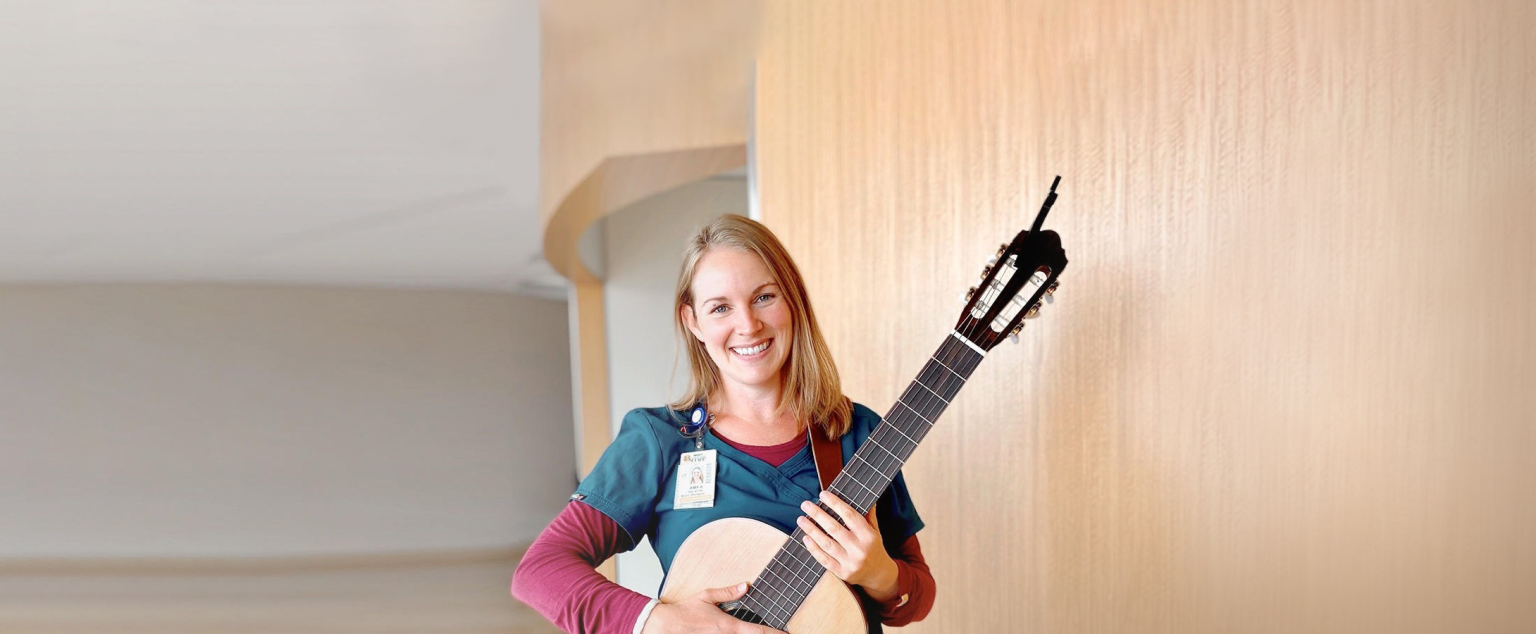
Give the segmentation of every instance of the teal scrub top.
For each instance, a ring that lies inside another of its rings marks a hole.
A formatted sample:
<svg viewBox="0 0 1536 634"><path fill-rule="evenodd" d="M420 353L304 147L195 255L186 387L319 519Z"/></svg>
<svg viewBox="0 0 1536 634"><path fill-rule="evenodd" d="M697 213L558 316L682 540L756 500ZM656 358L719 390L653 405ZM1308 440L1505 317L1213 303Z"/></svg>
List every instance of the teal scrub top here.
<svg viewBox="0 0 1536 634"><path fill-rule="evenodd" d="M623 418L621 430L571 498L585 503L616 521L630 537L626 550L635 547L642 537L648 537L666 573L680 545L697 528L717 519L743 517L758 520L789 534L794 531L796 519L804 514L799 507L800 502L816 499L820 486L810 447L806 447L777 468L729 446L709 431L702 437L703 448L718 451L714 507L681 509L672 508L681 453L696 451L695 441L678 433L686 414L663 407L634 409ZM899 472L875 506L882 539L890 552L923 527L902 476ZM880 422L880 417L865 406L854 403L851 430L840 439L844 464Z"/></svg>

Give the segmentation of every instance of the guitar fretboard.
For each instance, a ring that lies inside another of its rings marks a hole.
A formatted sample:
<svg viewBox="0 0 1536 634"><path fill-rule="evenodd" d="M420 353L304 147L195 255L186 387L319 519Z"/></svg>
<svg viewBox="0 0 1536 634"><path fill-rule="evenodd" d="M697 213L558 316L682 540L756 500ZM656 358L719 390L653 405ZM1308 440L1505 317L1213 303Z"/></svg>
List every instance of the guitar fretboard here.
<svg viewBox="0 0 1536 634"><path fill-rule="evenodd" d="M872 507L983 358L982 351L956 333L947 337L921 371L830 485L829 489L864 515ZM797 528L740 602L761 618L764 623L782 631L826 570L803 546L804 532ZM817 502L827 513L837 517L825 504Z"/></svg>

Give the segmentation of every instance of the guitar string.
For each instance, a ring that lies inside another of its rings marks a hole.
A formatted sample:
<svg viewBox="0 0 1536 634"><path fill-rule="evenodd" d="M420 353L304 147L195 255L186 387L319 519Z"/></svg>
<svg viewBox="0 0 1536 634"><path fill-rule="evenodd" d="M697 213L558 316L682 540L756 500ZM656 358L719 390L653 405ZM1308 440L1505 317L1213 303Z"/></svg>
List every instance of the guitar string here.
<svg viewBox="0 0 1536 634"><path fill-rule="evenodd" d="M887 455L890 459L879 459L880 464L871 463L858 453L855 454L856 461L850 462L851 467L847 472L850 480L866 492L862 497L873 499L878 496L873 487L866 483L869 475L877 475L887 480L893 478L898 469L891 469L899 463L903 463L917 443L910 433L902 431L903 421L890 416L891 428L908 440L909 445L903 447L899 455L891 450L881 439L878 434L870 439L874 446ZM917 404L920 409L930 413L924 417L923 412L915 411L907 401L899 403L928 426L932 425L930 409L937 411L943 409L942 406L930 408L934 400L924 396L922 392L913 391L904 400ZM951 350L941 349L941 353L951 353L938 355L931 359L953 374L954 382L963 385L964 377L943 365L943 360L949 360L951 364L956 364ZM958 391L954 384L942 383L936 386L948 395ZM855 507L867 510L868 506L861 500L854 499ZM925 391L932 392L932 388L923 383ZM943 402L943 395L935 393L934 396ZM913 424L917 421L906 421ZM838 488L835 482L833 488Z"/></svg>
<svg viewBox="0 0 1536 634"><path fill-rule="evenodd" d="M808 559L810 552L803 550L803 542L798 549L790 549L788 553L796 563L800 564L799 569L788 568L787 572L793 575L794 579L787 579L777 571L764 571L772 572L774 577L785 581L788 585L797 587L784 588L785 591L795 593L799 597L789 597L781 596L786 592L772 592L779 588L767 587L762 589L770 591L763 594L765 598L769 598L778 610L776 616L791 616L783 614L789 611L789 606L785 606L779 599L789 598L791 603L796 604L803 599L820 579L826 570L812 558ZM957 381L958 385L944 383L934 386L922 383L922 377L928 375L933 366L925 366L925 372L919 376L917 382L938 401L947 403L944 396L934 391L935 387L951 395L958 392L959 388L963 386L966 377L944 363L944 359L959 367L964 367L953 358L957 352L964 352L954 348L953 343L946 340L945 345L941 345L939 354L929 358L951 374ZM856 451L855 457L859 458L859 462L851 463L853 467L847 472L851 480L866 491L865 497L878 497L870 486L863 482L861 473L866 476L873 473L887 479L894 478L894 471L887 473L887 469L870 463L859 456ZM907 399L916 402L921 410L928 410L933 401L919 392L913 391ZM932 426L931 414L925 416L905 402L901 404L926 423L928 427ZM915 449L917 439L913 439L910 434L903 432L897 427L900 421L892 421L892 427L904 436L912 444L911 448L904 452L910 456L910 449ZM977 354L964 365L971 366L966 370L972 372L981 359L981 355ZM871 439L876 441L875 445L893 458L898 457L876 439ZM803 533L797 529L792 538L803 537ZM873 472L858 468L859 464L867 465ZM868 505L856 503L855 508L867 509ZM941 406L934 409L940 412L945 408ZM968 360L962 357L958 360L963 363ZM954 388L951 392L950 387Z"/></svg>

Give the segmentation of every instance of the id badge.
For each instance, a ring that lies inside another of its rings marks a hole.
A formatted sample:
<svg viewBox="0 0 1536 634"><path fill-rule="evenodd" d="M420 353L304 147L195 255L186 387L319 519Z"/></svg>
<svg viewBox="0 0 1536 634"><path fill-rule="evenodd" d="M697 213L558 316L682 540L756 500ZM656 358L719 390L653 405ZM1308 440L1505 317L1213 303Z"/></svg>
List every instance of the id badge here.
<svg viewBox="0 0 1536 634"><path fill-rule="evenodd" d="M707 450L683 453L680 459L673 508L678 509L709 508L713 506L715 494L715 480L717 460L717 450Z"/></svg>

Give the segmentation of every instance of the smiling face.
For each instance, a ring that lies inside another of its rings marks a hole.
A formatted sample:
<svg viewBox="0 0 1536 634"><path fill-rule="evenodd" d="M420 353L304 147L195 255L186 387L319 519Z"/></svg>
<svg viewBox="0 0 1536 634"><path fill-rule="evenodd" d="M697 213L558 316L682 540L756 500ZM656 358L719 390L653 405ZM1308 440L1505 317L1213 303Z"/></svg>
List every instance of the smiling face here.
<svg viewBox="0 0 1536 634"><path fill-rule="evenodd" d="M703 254L697 262L690 290L691 305L680 307L682 318L690 333L703 344L727 387L748 388L755 390L779 390L782 384L782 370L791 350L793 329L791 311L771 273L760 257L752 252L731 248L714 248Z"/></svg>

